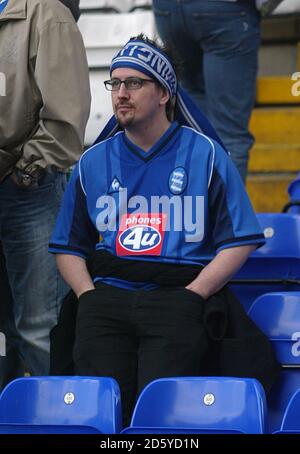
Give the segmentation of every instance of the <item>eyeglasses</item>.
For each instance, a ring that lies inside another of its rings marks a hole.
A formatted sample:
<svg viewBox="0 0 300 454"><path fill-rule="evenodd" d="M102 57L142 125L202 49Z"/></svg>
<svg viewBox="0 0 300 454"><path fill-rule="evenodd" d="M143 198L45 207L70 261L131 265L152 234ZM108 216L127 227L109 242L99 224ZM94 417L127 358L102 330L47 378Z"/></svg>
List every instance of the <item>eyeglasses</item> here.
<svg viewBox="0 0 300 454"><path fill-rule="evenodd" d="M142 88L145 83L148 82L152 83L156 83L156 81L155 80L139 78L140 77L129 77L123 80L117 78L113 78L104 82L105 88L109 91L118 91L120 88L123 82L127 90L136 90Z"/></svg>

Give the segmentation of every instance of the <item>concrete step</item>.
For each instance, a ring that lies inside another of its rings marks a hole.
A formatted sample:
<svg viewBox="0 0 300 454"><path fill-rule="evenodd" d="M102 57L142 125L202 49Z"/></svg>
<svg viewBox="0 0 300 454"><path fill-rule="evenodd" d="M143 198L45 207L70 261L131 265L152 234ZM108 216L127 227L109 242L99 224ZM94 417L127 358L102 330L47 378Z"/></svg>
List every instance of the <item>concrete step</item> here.
<svg viewBox="0 0 300 454"><path fill-rule="evenodd" d="M298 144L300 140L300 107L264 107L256 108L253 110L250 122L250 129L256 139L256 143L267 144L267 143L278 144L284 143L287 144Z"/></svg>
<svg viewBox="0 0 300 454"><path fill-rule="evenodd" d="M284 205L289 202L289 196L287 190L289 185L296 177L297 173L283 173L281 174L249 174L247 180L247 191L256 212L281 212Z"/></svg>
<svg viewBox="0 0 300 454"><path fill-rule="evenodd" d="M294 145L284 144L255 144L250 153L249 164L249 172L296 172L300 170L300 136L299 139L299 143Z"/></svg>
<svg viewBox="0 0 300 454"><path fill-rule="evenodd" d="M278 44L262 45L259 51L258 60L258 76L277 76L286 75L290 76L299 69L299 46L297 43L291 44L287 44L282 43Z"/></svg>
<svg viewBox="0 0 300 454"><path fill-rule="evenodd" d="M291 15L285 15L279 16L273 15L263 18L261 27L261 31L262 43L279 42L285 42L283 41L291 42L300 41L300 14L293 14Z"/></svg>
<svg viewBox="0 0 300 454"><path fill-rule="evenodd" d="M299 75L293 80L291 76L277 76L259 77L257 81L256 98L256 104L300 104L300 71Z"/></svg>

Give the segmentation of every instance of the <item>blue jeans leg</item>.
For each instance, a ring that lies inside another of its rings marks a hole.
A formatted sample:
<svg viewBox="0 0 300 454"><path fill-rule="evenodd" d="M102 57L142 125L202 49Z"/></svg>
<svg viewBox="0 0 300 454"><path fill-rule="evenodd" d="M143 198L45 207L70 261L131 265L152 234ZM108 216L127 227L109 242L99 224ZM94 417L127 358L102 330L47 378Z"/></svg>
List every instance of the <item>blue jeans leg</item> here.
<svg viewBox="0 0 300 454"><path fill-rule="evenodd" d="M244 182L246 178L249 151L253 143L253 137L248 129L249 120L255 100L256 81L258 54L260 42L260 16L255 7L253 0L232 2L205 0L179 0L175 2L171 0L153 0L153 4L157 27L160 34L164 41L174 46L178 54L182 69L181 81L190 94L210 120L217 131L225 146L230 153Z"/></svg>
<svg viewBox="0 0 300 454"><path fill-rule="evenodd" d="M189 29L186 20L186 10L187 6L184 0L172 1L174 0L153 0L153 8L156 24L159 34L163 41L175 50L177 62L180 68L179 75L180 83L199 106L202 112L206 114L204 85L203 62L203 52L199 43L194 39L193 35Z"/></svg>
<svg viewBox="0 0 300 454"><path fill-rule="evenodd" d="M58 314L63 297L67 291L67 287L61 278L57 270L54 256L48 253L48 244L53 228L65 187L66 175L53 171L45 174L38 187L25 189L17 187L9 177L0 185L0 203L1 239L6 262L7 272L13 300L13 308L16 330L21 339L20 346L21 354L31 375L46 375L49 371L49 332L56 323Z"/></svg>

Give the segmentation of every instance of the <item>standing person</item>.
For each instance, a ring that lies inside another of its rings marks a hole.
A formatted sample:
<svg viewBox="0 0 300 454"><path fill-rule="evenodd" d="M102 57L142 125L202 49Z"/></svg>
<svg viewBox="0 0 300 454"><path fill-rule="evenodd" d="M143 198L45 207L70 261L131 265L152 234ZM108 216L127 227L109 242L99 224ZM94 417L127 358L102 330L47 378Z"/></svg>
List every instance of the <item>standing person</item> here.
<svg viewBox="0 0 300 454"><path fill-rule="evenodd" d="M255 0L176 0L153 0L153 9L159 34L164 42L176 48L182 64L182 83L212 123L237 167L243 181L246 181L249 151L254 142L254 138L248 129L249 120L255 100L256 86L256 79L258 64L258 52L260 44L260 14L255 7Z"/></svg>
<svg viewBox="0 0 300 454"><path fill-rule="evenodd" d="M95 145L83 154L71 177L50 244L50 251L55 253L59 270L79 300L74 355L76 374L113 376L121 386L124 423L128 423L137 394L149 381L161 377L183 375L198 375L208 345L203 318L206 301L223 287L242 265L253 250L264 243L264 239L237 171L226 153L217 141L199 132L199 124L181 89L177 85L177 78L170 58L152 41L141 35L130 40L113 59L110 70L111 79L104 82L106 87L111 93L114 116L105 129L111 137ZM215 258L203 268L203 264L216 252ZM88 267L85 260L94 251ZM178 102L174 111L176 97Z"/></svg>
<svg viewBox="0 0 300 454"><path fill-rule="evenodd" d="M13 367L16 356L11 352L16 351L32 375L44 375L49 373L49 331L56 324L61 302L67 288L57 270L54 258L47 253L49 239L64 190L66 181L66 170L79 159L83 149L84 133L90 106L90 93L87 62L82 37L69 9L57 0L2 0L0 4L0 72L5 83L0 98L0 211L1 271L0 282L6 296L1 292L1 306L12 303L13 307L0 310L3 315L0 330L6 332L7 356L0 358L0 386L4 385L20 373L19 364ZM75 0L74 5L74 13L79 3ZM13 312L14 321L10 316Z"/></svg>

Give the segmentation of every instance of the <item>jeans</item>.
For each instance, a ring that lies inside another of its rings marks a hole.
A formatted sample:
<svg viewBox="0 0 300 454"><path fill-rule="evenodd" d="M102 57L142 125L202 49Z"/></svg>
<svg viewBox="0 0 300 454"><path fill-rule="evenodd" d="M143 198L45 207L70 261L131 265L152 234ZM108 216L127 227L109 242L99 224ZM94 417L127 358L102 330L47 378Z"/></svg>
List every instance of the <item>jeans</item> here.
<svg viewBox="0 0 300 454"><path fill-rule="evenodd" d="M48 246L49 238L52 232L66 183L66 175L60 172L52 171L44 174L37 187L19 188L8 176L0 185L0 237L3 255L1 259L0 275L2 315L1 328L7 337L7 357L0 357L0 383L4 384L16 375L20 375L20 366L17 362L17 356L25 362L27 370L33 375L47 375L49 371L49 333L52 327L56 324L61 302L68 289L57 270L54 256L48 253ZM9 377L3 377L8 373Z"/></svg>
<svg viewBox="0 0 300 454"><path fill-rule="evenodd" d="M256 9L254 0L243 0L235 2L204 0L153 0L153 8L159 33L164 42L171 45L175 49L182 72L179 76L183 85L212 123L237 167L243 180L246 180L249 151L254 140L248 129L249 118L255 101L256 81L258 62L258 53L260 42L260 15Z"/></svg>
<svg viewBox="0 0 300 454"><path fill-rule="evenodd" d="M154 290L150 291L132 291L97 283L96 290L84 293L79 299L74 352L75 371L79 375L87 375L110 376L116 379L121 388L123 419L125 426L129 424L133 408L138 395L147 383L158 378L176 376L199 375L203 356L207 351L208 343L203 321L204 300L197 294L183 288Z"/></svg>
<svg viewBox="0 0 300 454"><path fill-rule="evenodd" d="M0 364L0 390L10 381L15 378L24 375L24 367L23 362L18 352L19 337L17 334L14 322L12 297L8 279L4 255L3 254L2 246L0 243L0 290L1 294L0 313L0 333L4 335L4 344L1 349Z"/></svg>

